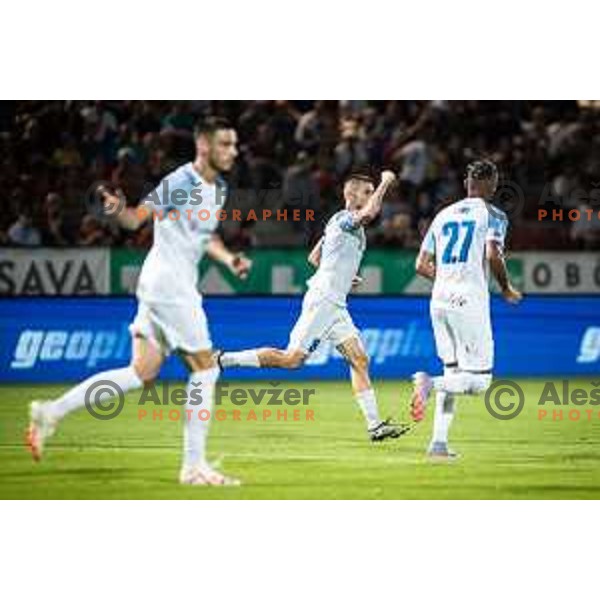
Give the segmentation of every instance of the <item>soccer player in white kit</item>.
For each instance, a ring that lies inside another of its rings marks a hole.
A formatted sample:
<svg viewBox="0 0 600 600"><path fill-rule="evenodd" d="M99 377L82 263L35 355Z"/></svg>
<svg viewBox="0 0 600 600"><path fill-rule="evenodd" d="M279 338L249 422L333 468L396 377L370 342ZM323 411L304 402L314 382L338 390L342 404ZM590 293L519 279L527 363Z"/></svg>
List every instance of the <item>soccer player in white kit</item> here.
<svg viewBox="0 0 600 600"><path fill-rule="evenodd" d="M416 263L416 272L434 282L430 307L430 312L437 352L444 365L444 375L432 378L424 372L415 373L411 413L415 421L422 421L429 394L433 388L436 392L436 401L433 434L428 451L429 456L450 459L457 455L448 448L448 431L453 418L456 394L476 395L485 392L491 383L494 355L488 284L488 263L505 299L512 303L520 302L521 296L509 280L504 258L504 243L508 221L506 215L489 201L496 189L498 181L497 167L490 160L472 162L468 167L466 179L467 197L443 209L434 219L423 241Z"/></svg>
<svg viewBox="0 0 600 600"><path fill-rule="evenodd" d="M164 178L156 189L135 209L124 209L116 215L118 223L126 229L135 230L148 220L154 219L154 242L143 264L137 288L138 312L130 328L132 336L132 359L129 366L100 373L79 384L55 401L31 403L28 444L35 460L41 459L45 441L53 434L58 424L67 414L84 407L88 390L99 381L113 382L125 393L153 382L168 353L177 352L190 372L184 416L184 444L180 483L195 485L234 485L240 482L218 472L209 465L205 454L209 422L199 419L201 410L211 410L219 369L216 365L201 296L197 290L198 264L205 255L228 266L237 276L245 277L251 265L245 257L230 252L215 232L218 222L217 214L225 202L225 186L221 173L231 170L238 152L236 131L224 120L212 117L205 120L195 131L196 159L178 168ZM123 200L105 187L100 191L106 210L119 204ZM198 404L197 387L201 390L202 401Z"/></svg>
<svg viewBox="0 0 600 600"><path fill-rule="evenodd" d="M291 333L287 349L263 348L221 353L217 359L222 368L232 366L298 368L323 340L331 340L349 364L352 384L355 397L367 424L368 433L372 441L380 441L389 437L398 437L408 430L407 426L394 424L380 419L374 390L369 377L368 358L359 334L347 309L347 296L351 289L359 280L357 276L366 246L365 226L379 214L384 196L395 179L395 175L390 171L384 171L381 175L381 183L375 188L372 178L355 173L346 179L343 190L345 208L333 215L327 224L323 236L310 253L308 260L318 270L308 282L308 290L304 298L301 315Z"/></svg>

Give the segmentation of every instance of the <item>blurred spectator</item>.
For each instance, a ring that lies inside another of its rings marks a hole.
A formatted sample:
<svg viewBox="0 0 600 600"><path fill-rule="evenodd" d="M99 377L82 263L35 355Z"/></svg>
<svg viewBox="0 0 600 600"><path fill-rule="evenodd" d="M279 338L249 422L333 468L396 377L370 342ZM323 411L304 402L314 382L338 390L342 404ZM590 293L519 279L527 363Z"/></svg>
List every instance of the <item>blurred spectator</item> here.
<svg viewBox="0 0 600 600"><path fill-rule="evenodd" d="M283 178L282 192L283 206L291 208L306 208L317 209L319 204L319 191L314 170L314 162L307 152L302 151L297 154L295 162L288 167Z"/></svg>
<svg viewBox="0 0 600 600"><path fill-rule="evenodd" d="M8 240L9 242L18 246L37 246L41 245L41 235L38 229L33 226L32 219L29 210L21 207L17 219L9 228L7 234Z"/></svg>
<svg viewBox="0 0 600 600"><path fill-rule="evenodd" d="M411 217L405 213L396 213L390 215L382 221L381 226L374 239L377 245L385 247L395 247L416 248L419 244L416 233L411 223Z"/></svg>
<svg viewBox="0 0 600 600"><path fill-rule="evenodd" d="M342 181L351 171L366 167L369 161L367 146L364 140L359 136L359 123L354 117L342 117L340 124L340 134L341 140L335 148L335 169L337 177Z"/></svg>
<svg viewBox="0 0 600 600"><path fill-rule="evenodd" d="M579 179L576 170L572 164L567 164L562 171L554 179L552 183L552 193L556 200L559 201L564 208L575 208L577 204L576 190L579 185Z"/></svg>
<svg viewBox="0 0 600 600"><path fill-rule="evenodd" d="M320 100L315 102L313 109L305 113L299 120L295 134L296 142L304 149L314 152L321 149L331 147L333 141L337 136L337 130L338 126L337 117L337 102Z"/></svg>
<svg viewBox="0 0 600 600"><path fill-rule="evenodd" d="M340 184L350 170L367 166L375 172L387 166L396 169L401 181L395 197L390 200L374 241L403 248L415 243L405 225L408 216L413 232L427 223L442 205L465 194L462 185L465 164L481 155L498 161L503 179L520 187L527 202L522 213L512 219L511 228L525 248L600 248L595 224L579 223L570 233L566 223L545 224L536 235L538 199L550 195L563 199L565 208L577 207L588 192L600 182L600 106L572 101L279 101L16 101L8 105L0 138L0 184L9 202L0 217L0 243L19 243L12 238L36 242L36 230L45 245L67 245L81 240L85 244L121 244L146 248L151 242L151 227L134 234L112 231L100 223L83 219L85 192L94 181L109 180L125 190L129 202L135 203L167 173L194 156L192 129L195 121L211 113L228 117L239 130L240 158L229 178L232 191L239 189L263 202L267 191L283 205L315 209L315 222L285 227L275 221L239 231L240 244L268 245L273 238L304 245L320 233L324 220L340 207ZM278 227L284 235L273 235ZM24 205L30 213L22 215Z"/></svg>
<svg viewBox="0 0 600 600"><path fill-rule="evenodd" d="M282 204L284 208L292 209L313 210L316 218L312 221L306 221L292 222L293 226L304 233L306 241L310 241L320 226L319 217L321 210L321 197L313 159L304 151L300 151L297 156L295 162L286 169L282 185Z"/></svg>
<svg viewBox="0 0 600 600"><path fill-rule="evenodd" d="M44 246L66 246L73 242L66 224L63 212L63 202L59 195L51 192L45 198L43 209L43 222L42 237Z"/></svg>
<svg viewBox="0 0 600 600"><path fill-rule="evenodd" d="M81 222L77 244L81 246L98 246L110 244L111 239L97 219L91 215L85 215Z"/></svg>
<svg viewBox="0 0 600 600"><path fill-rule="evenodd" d="M419 138L408 143L402 147L397 155L401 160L402 167L399 176L400 183L408 184L415 189L418 189L424 182L427 171L428 161L427 146L425 142Z"/></svg>
<svg viewBox="0 0 600 600"><path fill-rule="evenodd" d="M115 134L118 128L118 123L113 113L105 107L104 101L97 101L85 106L81 110L81 115L86 123L94 133L94 141L99 144L103 143L106 139Z"/></svg>
<svg viewBox="0 0 600 600"><path fill-rule="evenodd" d="M132 148L124 147L117 152L117 165L112 173L111 181L115 187L122 190L126 198L130 199L134 199L142 197L144 191L150 191L144 189L144 170L140 165L136 164L135 157L135 152Z"/></svg>
<svg viewBox="0 0 600 600"><path fill-rule="evenodd" d="M70 135L65 135L63 138L63 142L61 146L54 151L53 158L54 164L59 168L81 167L83 165L83 161L74 139Z"/></svg>
<svg viewBox="0 0 600 600"><path fill-rule="evenodd" d="M175 103L162 121L162 128L178 131L191 132L193 129L195 120L192 114L187 109L186 103L182 102L183 103Z"/></svg>
<svg viewBox="0 0 600 600"><path fill-rule="evenodd" d="M578 243L581 248L586 250L598 248L600 244L600 220L598 216L598 207L594 208L590 204L583 202L577 206L581 216L580 220L574 221L571 227L571 239ZM593 210L590 214L592 218L588 218L587 210Z"/></svg>

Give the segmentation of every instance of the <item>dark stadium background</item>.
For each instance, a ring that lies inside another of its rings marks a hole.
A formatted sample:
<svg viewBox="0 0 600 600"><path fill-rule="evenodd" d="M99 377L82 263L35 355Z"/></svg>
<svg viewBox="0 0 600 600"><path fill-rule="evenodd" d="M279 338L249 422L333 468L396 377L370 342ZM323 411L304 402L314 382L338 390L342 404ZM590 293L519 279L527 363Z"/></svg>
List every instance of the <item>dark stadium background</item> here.
<svg viewBox="0 0 600 600"><path fill-rule="evenodd" d="M431 218L443 203L460 196L465 165L473 158L485 156L499 163L508 196L521 193L527 202L511 216L511 250L550 249L564 250L599 249L600 227L597 217L590 225L536 222L540 198L560 200L566 209L592 206L595 186L600 184L600 122L598 108L593 102L493 101L195 101L167 102L151 101L17 101L0 103L0 181L5 207L0 213L0 245L53 246L119 246L145 248L152 242L149 228L133 234L115 230L86 212L85 195L94 181L107 180L120 187L131 202L137 201L160 178L193 155L192 131L195 122L210 113L228 117L237 127L241 142L239 163L229 179L233 190L243 190L246 203L253 193L268 192L273 208L301 205L316 210L316 223L271 223L231 227L227 233L230 242L238 247L306 246L319 234L323 220L338 207L338 183L349 171L359 168L395 167L402 183L389 199L379 224L371 231L371 247L415 248ZM30 227L25 235L15 222ZM510 197L498 200L510 204Z"/></svg>

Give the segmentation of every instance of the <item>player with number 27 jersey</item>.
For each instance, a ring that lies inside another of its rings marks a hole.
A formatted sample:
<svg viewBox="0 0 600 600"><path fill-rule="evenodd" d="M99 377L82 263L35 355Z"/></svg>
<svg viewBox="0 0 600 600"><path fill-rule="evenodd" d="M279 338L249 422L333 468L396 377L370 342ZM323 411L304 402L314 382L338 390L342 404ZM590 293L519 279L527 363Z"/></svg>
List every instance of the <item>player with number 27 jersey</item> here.
<svg viewBox="0 0 600 600"><path fill-rule="evenodd" d="M504 258L504 246L508 220L505 214L491 203L498 184L498 170L492 161L482 160L469 164L465 180L467 197L442 210L434 219L423 241L416 264L417 273L433 281L433 287L430 311L437 352L444 366L443 375L432 378L425 372L415 373L411 409L412 419L419 421L423 419L430 392L436 390L436 403L432 438L428 451L431 457L448 459L457 456L448 447L448 432L453 418L456 395L475 395L484 393L491 385L494 353L488 285L488 270L492 271L502 294L508 302L517 303L522 295L511 285Z"/></svg>
<svg viewBox="0 0 600 600"><path fill-rule="evenodd" d="M432 306L449 307L473 307L479 310L488 310L489 301L488 280L488 269L485 255L486 241L495 241L503 249L507 226L507 218L501 210L495 207L491 210L481 198L466 198L442 210L433 221L424 239L421 248L436 257L436 275L432 293Z"/></svg>

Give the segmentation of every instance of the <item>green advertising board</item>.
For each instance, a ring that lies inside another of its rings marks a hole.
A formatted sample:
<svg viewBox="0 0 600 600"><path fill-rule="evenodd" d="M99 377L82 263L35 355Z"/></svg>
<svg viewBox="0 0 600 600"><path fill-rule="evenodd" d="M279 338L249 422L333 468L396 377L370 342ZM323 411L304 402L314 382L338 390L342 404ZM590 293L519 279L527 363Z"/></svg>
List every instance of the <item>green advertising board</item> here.
<svg viewBox="0 0 600 600"><path fill-rule="evenodd" d="M315 272L306 260L307 252L303 249L257 249L247 253L254 263L249 277L244 281L239 280L223 267L208 260L202 261L199 272L200 290L207 294L262 294L277 295L302 294L305 290L305 281ZM360 294L428 294L431 284L415 274L414 266L416 251L371 249L366 253L360 272L365 281L356 292ZM112 294L133 294L139 273L146 253L142 251L127 249L112 249L110 264L110 289ZM517 257L508 261L509 270L516 284L523 287L523 260Z"/></svg>

